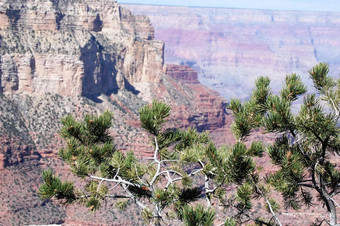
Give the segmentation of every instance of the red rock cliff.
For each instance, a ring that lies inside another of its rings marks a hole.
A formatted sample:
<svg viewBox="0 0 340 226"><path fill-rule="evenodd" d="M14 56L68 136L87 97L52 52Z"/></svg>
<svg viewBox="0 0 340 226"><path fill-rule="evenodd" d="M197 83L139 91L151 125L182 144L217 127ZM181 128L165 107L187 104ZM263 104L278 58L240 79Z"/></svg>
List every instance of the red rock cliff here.
<svg viewBox="0 0 340 226"><path fill-rule="evenodd" d="M166 67L166 71L165 73L173 78L178 81L181 81L187 84L191 83L195 84L199 83L198 78L197 72L193 69L187 66L171 65L167 65Z"/></svg>
<svg viewBox="0 0 340 226"><path fill-rule="evenodd" d="M0 63L0 89L1 93L20 94L42 94L48 92L64 95L94 95L113 92L128 85L143 82L159 82L162 75L163 59L163 43L154 39L154 31L148 19L143 16L134 16L127 10L119 6L115 1L107 0L83 1L37 1L33 0L25 1L16 0L2 5L0 9L0 34L1 38Z"/></svg>
<svg viewBox="0 0 340 226"><path fill-rule="evenodd" d="M49 1L35 0L1 1L0 8L0 153L0 181L7 181L0 184L0 199L3 203L0 207L0 222L5 225L69 223L78 225L91 224L111 224L116 221L125 224L140 223L140 218L130 213L115 211L112 203L108 203L108 208L90 216L88 210L80 207L62 207L54 203L41 200L37 194L38 185L41 181L41 172L46 166L70 179L69 169L63 165L57 156L58 149L64 145L58 134L61 118L68 114L81 118L86 114L98 114L108 109L114 113L114 126L110 129L119 150L132 150L139 156L148 156L152 151L147 134L138 126L139 108L154 99L160 99L172 105L172 115L167 127L195 127L201 131L206 130L215 131L224 127L231 119L223 113L223 99L215 92L205 87L197 81L197 73L189 67L171 65L164 70L163 43L154 39L154 30L145 16L135 16L112 0L53 0ZM225 139L219 139L221 144ZM107 209L113 212L108 214Z"/></svg>

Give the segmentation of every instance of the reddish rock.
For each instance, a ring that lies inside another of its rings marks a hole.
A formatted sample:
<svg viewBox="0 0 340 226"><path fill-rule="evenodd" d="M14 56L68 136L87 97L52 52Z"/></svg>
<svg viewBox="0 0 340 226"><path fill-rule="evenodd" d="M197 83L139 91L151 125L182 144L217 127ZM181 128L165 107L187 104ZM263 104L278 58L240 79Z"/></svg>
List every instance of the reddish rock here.
<svg viewBox="0 0 340 226"><path fill-rule="evenodd" d="M195 84L199 83L197 73L195 70L187 66L171 65L166 65L166 68L165 73L170 76L174 79L178 81L183 82L187 84L193 83Z"/></svg>
<svg viewBox="0 0 340 226"><path fill-rule="evenodd" d="M154 39L154 31L148 18L144 16L133 16L130 11L120 7L115 1L108 0L88 1L79 1L75 3L68 1L40 1L30 0L24 2L17 0L4 5L0 10L1 43L0 58L0 92L7 94L27 94L42 95L47 92L73 96L84 95L89 96L115 92L119 89L123 89L132 85L143 82L156 83L160 81L163 73L163 42ZM12 33L12 28L17 29Z"/></svg>
<svg viewBox="0 0 340 226"><path fill-rule="evenodd" d="M0 153L0 170L3 170L5 167L5 154L4 153Z"/></svg>
<svg viewBox="0 0 340 226"><path fill-rule="evenodd" d="M8 18L4 12L1 12L0 15L0 28L4 29L8 27L9 23Z"/></svg>
<svg viewBox="0 0 340 226"><path fill-rule="evenodd" d="M113 1L105 0L68 2L60 1L41 1L31 0L24 2L15 0L0 9L0 34L1 38L0 65L0 181L7 181L0 185L0 199L4 203L0 208L0 221L6 225L45 224L62 223L79 225L90 224L112 224L115 220L121 224L141 223L140 216L118 211L108 214L107 209L114 210L114 204L109 202L107 207L92 216L85 207L73 206L63 207L54 202L44 202L37 194L43 168L51 168L64 179L75 180L68 168L58 157L58 150L66 144L58 134L60 127L60 119L70 114L81 120L85 114L99 114L106 110L113 111L114 121L110 132L114 138L117 149L123 151L133 151L140 158L152 156L153 150L148 134L140 128L139 117L139 108L155 99L162 100L171 105L172 110L167 127L185 128L194 127L200 131L207 130L211 131L222 129L230 119L224 112L224 101L217 93L205 87L197 81L197 72L188 67L172 65L164 68L163 43L154 39L154 31L148 19L143 16L136 16ZM220 144L226 140L220 137ZM21 193L12 193L13 189Z"/></svg>
<svg viewBox="0 0 340 226"><path fill-rule="evenodd" d="M61 127L60 119L70 114L81 120L85 114L99 114L106 110L113 111L114 121L110 132L115 141L117 150L126 151L132 150L140 159L153 155L153 149L149 135L140 127L139 116L139 108L155 99L162 100L172 106L171 116L165 127L170 128L195 128L199 131L209 131L217 145L235 142L229 128L233 117L225 113L225 100L214 91L202 85L197 78L197 71L187 66L171 65L163 66L163 43L154 39L154 30L145 16L135 16L112 1L105 0L87 1L83 0L70 4L60 4L56 8L55 3L29 0L24 4L16 0L11 3L9 21L10 26L6 26L6 14L0 14L0 34L2 38L0 84L0 181L7 181L0 185L0 199L4 203L0 208L0 222L6 225L16 224L55 224L62 223L74 225L111 225L117 222L121 225L142 224L140 216L122 211L113 211L114 205L111 201L101 210L92 215L86 208L79 206L61 206L56 202L49 202L41 200L37 193L43 169L51 168L64 179L73 181L77 179L70 172L69 167L58 158L58 150L66 144L57 133ZM138 212L132 204L132 212ZM12 27L17 27L15 36ZM32 13L36 7L37 13Z"/></svg>

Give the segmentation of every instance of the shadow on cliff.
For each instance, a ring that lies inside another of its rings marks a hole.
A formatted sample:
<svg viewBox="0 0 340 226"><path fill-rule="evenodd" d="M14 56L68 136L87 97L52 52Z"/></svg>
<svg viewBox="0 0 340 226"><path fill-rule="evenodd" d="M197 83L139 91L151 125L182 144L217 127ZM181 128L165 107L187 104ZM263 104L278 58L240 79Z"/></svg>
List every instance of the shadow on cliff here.
<svg viewBox="0 0 340 226"><path fill-rule="evenodd" d="M104 48L96 38L92 34L91 38L85 46L81 50L81 54L80 59L83 63L84 67L84 76L82 82L82 95L98 103L103 102L97 97L103 94L109 95L118 92L119 88L117 81L117 71L116 67L117 61L117 55L113 52L106 52ZM124 88L129 91L136 95L139 93L124 77Z"/></svg>

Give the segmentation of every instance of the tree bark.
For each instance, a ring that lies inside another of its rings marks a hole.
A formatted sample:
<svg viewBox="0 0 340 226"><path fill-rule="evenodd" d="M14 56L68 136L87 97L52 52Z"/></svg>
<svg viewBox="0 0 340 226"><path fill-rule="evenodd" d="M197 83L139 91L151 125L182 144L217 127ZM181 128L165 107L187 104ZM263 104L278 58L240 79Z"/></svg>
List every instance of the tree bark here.
<svg viewBox="0 0 340 226"><path fill-rule="evenodd" d="M328 196L327 201L327 206L329 214L329 219L330 219L329 223L331 226L335 226L340 224L337 224L337 222L336 207L333 201Z"/></svg>

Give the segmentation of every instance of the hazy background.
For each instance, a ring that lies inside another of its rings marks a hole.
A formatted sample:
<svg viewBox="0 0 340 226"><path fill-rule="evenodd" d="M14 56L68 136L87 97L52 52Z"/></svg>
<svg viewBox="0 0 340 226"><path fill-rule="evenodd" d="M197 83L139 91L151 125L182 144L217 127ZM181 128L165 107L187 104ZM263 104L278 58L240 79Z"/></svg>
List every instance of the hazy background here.
<svg viewBox="0 0 340 226"><path fill-rule="evenodd" d="M165 0L161 1L157 0L118 0L119 3L127 3L148 4L161 5L184 6L189 6L212 7L239 8L258 9L288 10L295 10L318 11L331 11L340 12L340 4L339 0L274 0L240 0L236 1L216 0L209 0L211 1L203 0L185 0L187 1L179 0Z"/></svg>

